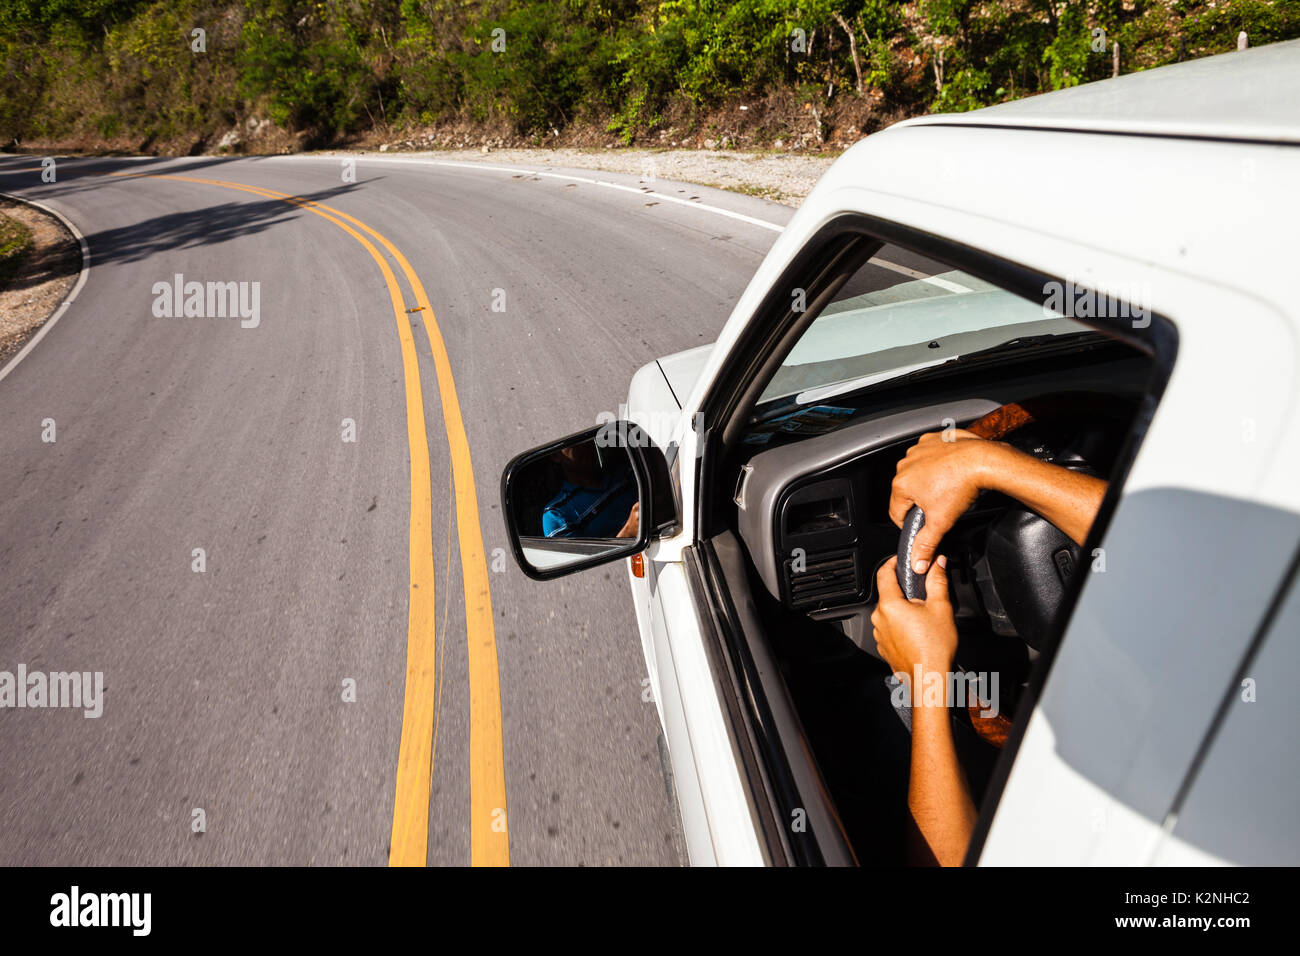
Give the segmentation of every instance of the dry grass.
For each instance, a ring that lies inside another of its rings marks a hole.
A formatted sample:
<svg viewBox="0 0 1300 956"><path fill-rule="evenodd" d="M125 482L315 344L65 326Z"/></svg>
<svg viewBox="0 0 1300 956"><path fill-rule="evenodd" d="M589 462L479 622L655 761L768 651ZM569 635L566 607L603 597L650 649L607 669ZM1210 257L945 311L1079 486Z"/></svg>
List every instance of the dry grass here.
<svg viewBox="0 0 1300 956"><path fill-rule="evenodd" d="M0 292L7 287L15 274L30 254L32 243L31 231L26 225L11 217L0 213Z"/></svg>

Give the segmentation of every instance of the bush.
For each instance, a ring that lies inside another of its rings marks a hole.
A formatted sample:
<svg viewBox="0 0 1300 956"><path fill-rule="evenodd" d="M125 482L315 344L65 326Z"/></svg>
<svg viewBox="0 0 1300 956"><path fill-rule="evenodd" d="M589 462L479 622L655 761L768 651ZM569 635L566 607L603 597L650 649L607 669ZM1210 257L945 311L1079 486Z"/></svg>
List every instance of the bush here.
<svg viewBox="0 0 1300 956"><path fill-rule="evenodd" d="M906 4L878 0L299 0L0 0L0 136L125 138L146 145L155 141L204 140L263 108L279 126L320 144L389 124L471 121L505 126L524 138L568 127L601 128L630 143L661 125L663 115L686 116L776 94L825 106L838 97L854 97L860 74L864 97L848 115L962 110L1110 76L1112 44L1118 40L1124 72L1232 49L1244 28L1255 45L1300 36L1300 0L922 0ZM208 53L191 52L188 32L197 25L207 30Z"/></svg>

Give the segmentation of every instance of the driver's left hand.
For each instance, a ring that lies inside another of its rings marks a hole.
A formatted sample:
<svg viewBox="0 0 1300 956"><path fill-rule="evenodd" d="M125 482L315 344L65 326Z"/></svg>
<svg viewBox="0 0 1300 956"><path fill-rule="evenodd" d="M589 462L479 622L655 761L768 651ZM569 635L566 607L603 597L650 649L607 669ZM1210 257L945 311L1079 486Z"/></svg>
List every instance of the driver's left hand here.
<svg viewBox="0 0 1300 956"><path fill-rule="evenodd" d="M946 675L952 668L958 641L955 619L949 597L945 558L941 555L932 565L926 577L926 600L908 600L901 591L896 576L897 557L887 560L877 573L877 606L871 617L877 650L895 674L904 674L911 678L919 667L922 674L938 672Z"/></svg>

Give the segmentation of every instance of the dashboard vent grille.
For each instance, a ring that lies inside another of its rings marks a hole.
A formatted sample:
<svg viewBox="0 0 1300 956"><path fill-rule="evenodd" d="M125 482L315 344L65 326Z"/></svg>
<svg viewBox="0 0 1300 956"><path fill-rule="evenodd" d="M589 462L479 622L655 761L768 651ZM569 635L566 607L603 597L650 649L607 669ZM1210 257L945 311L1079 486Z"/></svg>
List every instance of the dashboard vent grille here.
<svg viewBox="0 0 1300 956"><path fill-rule="evenodd" d="M794 609L825 607L854 602L861 594L861 579L856 550L807 556L802 570L795 571L793 559L786 559L784 566L790 605Z"/></svg>

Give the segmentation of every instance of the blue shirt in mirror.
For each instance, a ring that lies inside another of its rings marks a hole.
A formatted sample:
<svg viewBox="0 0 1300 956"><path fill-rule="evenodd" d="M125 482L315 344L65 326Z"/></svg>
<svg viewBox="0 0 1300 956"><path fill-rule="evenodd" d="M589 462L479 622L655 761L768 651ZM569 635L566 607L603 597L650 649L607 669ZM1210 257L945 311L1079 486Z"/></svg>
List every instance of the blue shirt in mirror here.
<svg viewBox="0 0 1300 956"><path fill-rule="evenodd" d="M545 537L615 537L627 521L632 507L638 500L634 475L624 472L604 476L601 486L593 488L564 481L558 494L545 506L542 516L542 530Z"/></svg>

